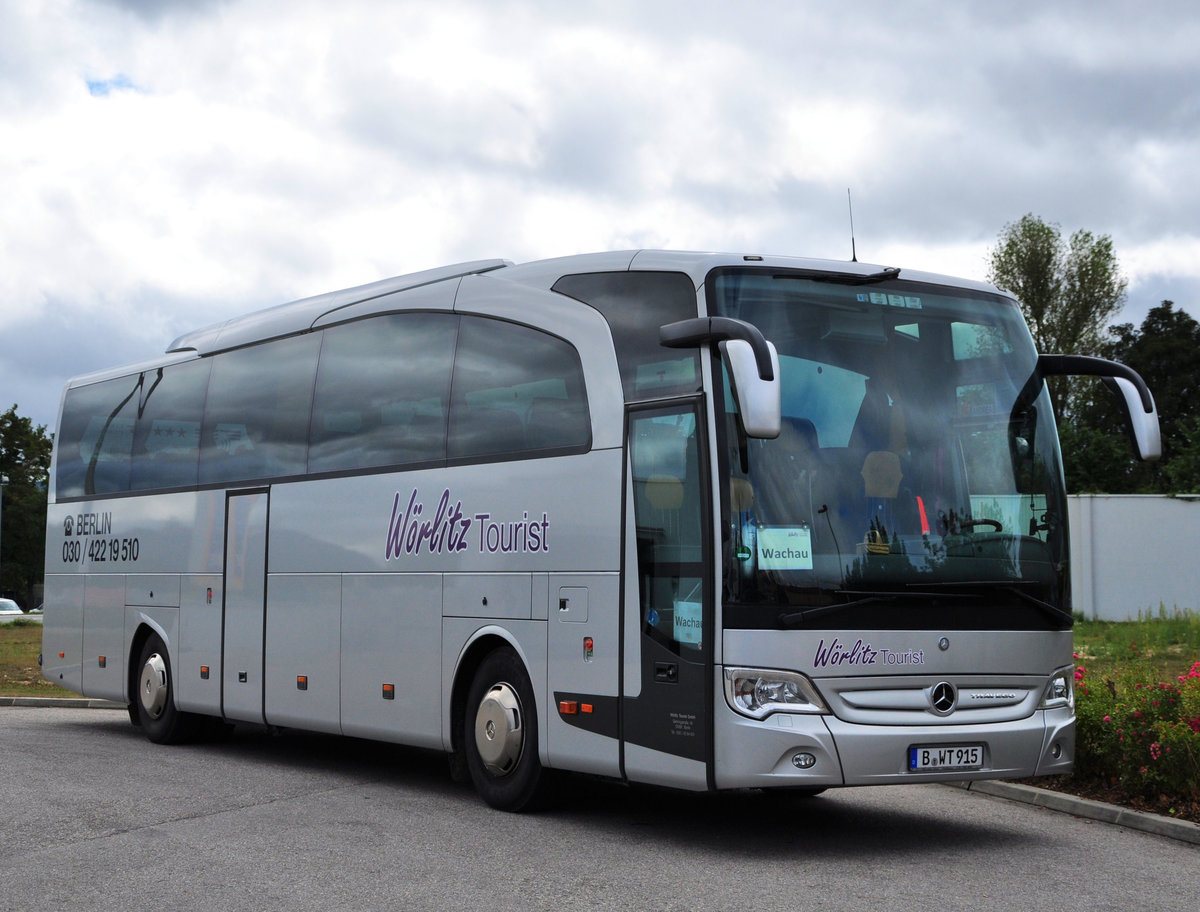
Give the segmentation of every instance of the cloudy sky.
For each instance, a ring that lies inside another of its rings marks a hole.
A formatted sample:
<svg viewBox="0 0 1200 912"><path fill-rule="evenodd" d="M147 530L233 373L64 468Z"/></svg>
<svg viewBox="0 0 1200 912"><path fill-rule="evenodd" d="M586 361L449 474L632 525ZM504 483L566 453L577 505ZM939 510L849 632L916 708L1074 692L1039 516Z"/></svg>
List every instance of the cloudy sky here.
<svg viewBox="0 0 1200 912"><path fill-rule="evenodd" d="M458 261L500 256L517 262L593 250L657 247L849 258L848 187L852 190L859 259L984 279L987 254L1004 225L1030 212L1063 228L1110 235L1130 286L1124 318L1134 322L1166 297L1200 318L1200 5L1196 1L948 2L761 0L442 0L431 2L262 0L0 0L0 404L53 427L62 385L72 375L156 355L180 332L286 300Z"/></svg>

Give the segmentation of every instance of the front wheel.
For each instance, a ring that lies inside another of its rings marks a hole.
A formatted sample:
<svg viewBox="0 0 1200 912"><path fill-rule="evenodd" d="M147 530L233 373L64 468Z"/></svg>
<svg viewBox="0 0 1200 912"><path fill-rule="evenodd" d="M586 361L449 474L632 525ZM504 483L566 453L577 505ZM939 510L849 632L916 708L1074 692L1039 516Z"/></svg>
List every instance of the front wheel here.
<svg viewBox="0 0 1200 912"><path fill-rule="evenodd" d="M175 706L174 683L169 655L164 643L157 634L152 634L143 645L138 667L137 692L131 707L131 717L136 714L137 722L150 741L163 744L178 743L189 739L195 732L197 718L191 714L180 712Z"/></svg>
<svg viewBox="0 0 1200 912"><path fill-rule="evenodd" d="M487 804L497 809L515 811L528 807L539 794L544 776L538 753L537 720L533 692L522 662L514 649L504 647L489 654L478 668L469 690L462 734L467 766L476 790Z"/></svg>

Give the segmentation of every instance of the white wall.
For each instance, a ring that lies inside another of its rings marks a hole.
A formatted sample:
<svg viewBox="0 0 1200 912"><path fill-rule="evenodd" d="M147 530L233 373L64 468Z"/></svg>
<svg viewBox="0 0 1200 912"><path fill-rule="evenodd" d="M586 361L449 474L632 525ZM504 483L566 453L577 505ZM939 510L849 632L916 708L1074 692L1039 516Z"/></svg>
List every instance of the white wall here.
<svg viewBox="0 0 1200 912"><path fill-rule="evenodd" d="M1139 611L1157 613L1161 603L1169 611L1176 607L1200 611L1200 496L1173 497L1146 495L1073 495L1068 497L1074 609L1090 618L1108 620L1136 619Z"/></svg>

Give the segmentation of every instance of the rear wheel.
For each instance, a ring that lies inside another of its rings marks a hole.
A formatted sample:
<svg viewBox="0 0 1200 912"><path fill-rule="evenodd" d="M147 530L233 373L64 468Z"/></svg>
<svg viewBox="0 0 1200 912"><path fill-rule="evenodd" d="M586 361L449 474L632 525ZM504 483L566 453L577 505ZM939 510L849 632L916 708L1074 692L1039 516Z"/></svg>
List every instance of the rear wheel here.
<svg viewBox="0 0 1200 912"><path fill-rule="evenodd" d="M131 716L136 714L138 723L151 742L167 744L185 741L195 733L199 717L178 711L175 704L174 683L169 655L164 643L157 634L152 634L143 645L138 666L137 691L131 709Z"/></svg>
<svg viewBox="0 0 1200 912"><path fill-rule="evenodd" d="M539 796L545 774L538 755L537 719L532 688L522 662L514 649L504 647L489 654L478 668L469 690L462 735L467 767L477 792L490 805L498 809L516 811L527 807Z"/></svg>

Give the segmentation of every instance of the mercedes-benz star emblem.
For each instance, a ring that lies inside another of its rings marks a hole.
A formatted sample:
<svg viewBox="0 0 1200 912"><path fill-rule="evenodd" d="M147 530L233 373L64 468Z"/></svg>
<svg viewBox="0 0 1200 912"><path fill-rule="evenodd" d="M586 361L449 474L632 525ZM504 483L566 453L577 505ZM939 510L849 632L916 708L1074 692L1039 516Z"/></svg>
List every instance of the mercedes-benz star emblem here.
<svg viewBox="0 0 1200 912"><path fill-rule="evenodd" d="M932 689L930 693L931 705L934 711L941 715L947 715L954 710L956 701L956 691L952 684L945 682L939 682Z"/></svg>

